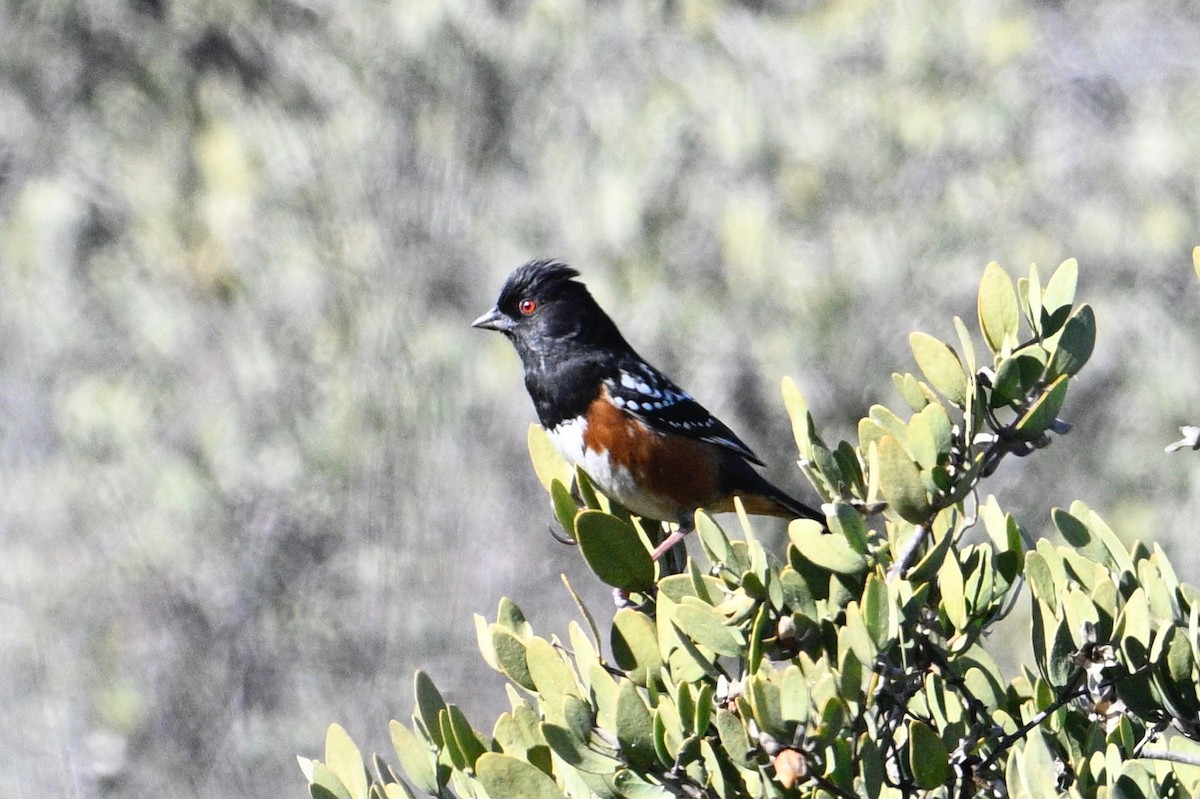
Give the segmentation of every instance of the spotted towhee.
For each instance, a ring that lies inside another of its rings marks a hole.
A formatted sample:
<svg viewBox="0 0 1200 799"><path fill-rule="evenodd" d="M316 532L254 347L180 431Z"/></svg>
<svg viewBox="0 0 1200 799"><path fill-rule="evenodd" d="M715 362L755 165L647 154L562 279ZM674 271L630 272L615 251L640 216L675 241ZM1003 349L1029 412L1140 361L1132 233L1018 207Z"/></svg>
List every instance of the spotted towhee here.
<svg viewBox="0 0 1200 799"><path fill-rule="evenodd" d="M689 395L635 352L582 284L573 280L580 273L561 263L541 259L517 268L503 285L496 306L473 323L474 327L500 331L513 343L524 365L525 383L541 423L566 461L581 468L599 489L639 516L681 525L653 553L656 559L691 529L695 510L732 511L734 497L741 499L748 514L815 519L825 524L823 515L786 494L755 471L751 464L763 463L740 438Z"/></svg>

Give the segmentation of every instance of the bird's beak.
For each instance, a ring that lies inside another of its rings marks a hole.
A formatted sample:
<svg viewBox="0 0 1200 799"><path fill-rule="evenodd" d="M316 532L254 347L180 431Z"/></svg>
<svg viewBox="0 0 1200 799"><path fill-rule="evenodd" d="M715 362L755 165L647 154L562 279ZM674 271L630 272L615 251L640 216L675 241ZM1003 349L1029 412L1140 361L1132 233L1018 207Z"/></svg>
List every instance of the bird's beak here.
<svg viewBox="0 0 1200 799"><path fill-rule="evenodd" d="M493 308L472 323L472 327L503 332L508 332L513 326L513 321L508 317L500 312L498 308Z"/></svg>

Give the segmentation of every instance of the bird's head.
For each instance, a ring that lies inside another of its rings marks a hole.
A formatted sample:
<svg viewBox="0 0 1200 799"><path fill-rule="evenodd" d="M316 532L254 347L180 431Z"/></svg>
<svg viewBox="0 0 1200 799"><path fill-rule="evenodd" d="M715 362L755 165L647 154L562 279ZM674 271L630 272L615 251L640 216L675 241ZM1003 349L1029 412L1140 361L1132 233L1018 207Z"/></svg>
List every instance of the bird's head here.
<svg viewBox="0 0 1200 799"><path fill-rule="evenodd" d="M628 346L611 320L597 304L583 284L574 280L580 273L559 261L537 260L525 264L511 273L502 287L495 307L473 322L473 327L501 332L511 340L524 361L539 356L570 341L573 349L602 348L623 348Z"/></svg>

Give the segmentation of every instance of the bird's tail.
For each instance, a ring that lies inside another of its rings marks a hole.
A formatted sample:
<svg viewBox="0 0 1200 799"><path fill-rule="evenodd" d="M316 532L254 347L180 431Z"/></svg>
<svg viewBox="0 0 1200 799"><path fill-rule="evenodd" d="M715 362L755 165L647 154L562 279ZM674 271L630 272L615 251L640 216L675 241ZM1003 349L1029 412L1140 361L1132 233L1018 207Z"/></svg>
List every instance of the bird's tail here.
<svg viewBox="0 0 1200 799"><path fill-rule="evenodd" d="M748 466L746 466L745 473L741 475L733 495L740 498L747 513L753 515L767 515L791 519L811 519L825 525L826 519L823 513L794 498L774 485ZM716 510L734 510L731 500L730 507Z"/></svg>
<svg viewBox="0 0 1200 799"><path fill-rule="evenodd" d="M826 519L824 514L793 498L780 490L776 489L769 493L735 494L741 499L747 513L751 515L767 515L791 519L811 519L825 525Z"/></svg>

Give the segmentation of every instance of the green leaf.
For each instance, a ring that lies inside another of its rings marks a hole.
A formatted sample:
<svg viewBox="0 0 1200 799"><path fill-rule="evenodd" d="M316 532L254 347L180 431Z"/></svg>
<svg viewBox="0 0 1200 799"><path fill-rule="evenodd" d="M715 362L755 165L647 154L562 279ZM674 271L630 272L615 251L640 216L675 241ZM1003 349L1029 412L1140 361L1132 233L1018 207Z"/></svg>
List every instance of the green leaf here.
<svg viewBox="0 0 1200 799"><path fill-rule="evenodd" d="M710 606L692 597L685 597L675 610L674 617L675 623L679 630L697 644L708 648L719 654L734 657L740 655L745 644L745 639L739 632L725 624L723 618L713 611Z"/></svg>
<svg viewBox="0 0 1200 799"><path fill-rule="evenodd" d="M552 479L550 490L555 517L566 533L572 538L576 538L574 520L576 515L580 510L575 498L571 496L569 489L559 479Z"/></svg>
<svg viewBox="0 0 1200 799"><path fill-rule="evenodd" d="M331 724L327 731L325 746L325 763L347 789L352 799L366 799L368 780L366 768L360 751L343 727L337 724Z"/></svg>
<svg viewBox="0 0 1200 799"><path fill-rule="evenodd" d="M782 700L779 687L766 673L761 671L746 678L746 688L755 721L761 730L779 738L786 736L785 721L782 711Z"/></svg>
<svg viewBox="0 0 1200 799"><path fill-rule="evenodd" d="M654 712L654 723L655 747L657 756L664 765L671 764L674 760L683 742L682 723L678 713L673 703L668 696L660 696L658 704Z"/></svg>
<svg viewBox="0 0 1200 799"><path fill-rule="evenodd" d="M536 475L545 489L550 492L554 479L565 485L570 485L573 477L573 469L560 454L543 428L535 423L531 423L527 435L527 444Z"/></svg>
<svg viewBox="0 0 1200 799"><path fill-rule="evenodd" d="M931 470L948 456L952 442L952 425L944 407L939 404L931 403L918 413L914 414L907 427L907 438L910 450L914 459L923 470Z"/></svg>
<svg viewBox="0 0 1200 799"><path fill-rule="evenodd" d="M1061 264L1052 276L1046 286L1042 298L1043 302L1041 332L1043 337L1053 336L1062 326L1068 316L1075 297L1078 273L1078 265L1076 259L1069 259Z"/></svg>
<svg viewBox="0 0 1200 799"><path fill-rule="evenodd" d="M608 775L614 773L621 766L621 762L615 758L597 751L579 739L567 728L548 723L542 723L540 727L543 735L552 751L574 768L591 774Z"/></svg>
<svg viewBox="0 0 1200 799"><path fill-rule="evenodd" d="M324 763L317 761L310 761L309 777L310 783L310 794L316 799L353 799L348 790L334 772Z"/></svg>
<svg viewBox="0 0 1200 799"><path fill-rule="evenodd" d="M894 412L882 405L872 405L868 411L868 419L874 423L886 433L891 434L899 440L904 442L907 429L906 425ZM864 447L871 440L881 440L882 435L870 437L866 440L861 440Z"/></svg>
<svg viewBox="0 0 1200 799"><path fill-rule="evenodd" d="M917 786L925 790L932 790L945 784L950 777L949 754L944 742L931 727L921 721L913 720L909 724L909 766Z"/></svg>
<svg viewBox="0 0 1200 799"><path fill-rule="evenodd" d="M561 716L565 726L578 740L587 741L590 737L593 729L596 725L596 715L593 707L589 702L570 694L563 695ZM542 704L544 709L546 704L543 700ZM551 715L547 712L547 717Z"/></svg>
<svg viewBox="0 0 1200 799"><path fill-rule="evenodd" d="M929 398L921 388L920 382L911 374L892 373L892 382L898 393L914 413L919 411L929 403Z"/></svg>
<svg viewBox="0 0 1200 799"><path fill-rule="evenodd" d="M579 513L575 520L576 534L580 549L589 566L600 580L611 586L628 591L646 592L654 587L654 563L633 526L617 517L595 510L586 510Z"/></svg>
<svg viewBox="0 0 1200 799"><path fill-rule="evenodd" d="M910 346L919 367L931 385L954 405L961 408L965 405L968 387L968 380L962 364L958 356L950 346L939 340L922 332L913 332L909 338Z"/></svg>
<svg viewBox="0 0 1200 799"><path fill-rule="evenodd" d="M783 719L788 722L795 722L803 728L807 723L812 704L807 680L800 668L793 664L784 669L780 686L780 711Z"/></svg>
<svg viewBox="0 0 1200 799"><path fill-rule="evenodd" d="M416 713L435 745L439 747L444 743L440 735L438 718L441 711L445 709L446 704L440 693L427 673L422 670L417 670L414 676L414 691L416 699Z"/></svg>
<svg viewBox="0 0 1200 799"><path fill-rule="evenodd" d="M1025 313L1025 317L1033 331L1040 336L1041 332L1039 327L1042 316L1043 308L1042 291L1039 271L1035 262L1030 264L1029 277L1018 280L1017 291L1019 301Z"/></svg>
<svg viewBox="0 0 1200 799"><path fill-rule="evenodd" d="M832 525L831 531L835 537L839 536L845 539L848 545L857 552L864 555L868 552L869 544L867 536L868 532L861 513L848 503L838 501L835 505L834 514L829 518Z"/></svg>
<svg viewBox="0 0 1200 799"><path fill-rule="evenodd" d="M888 587L885 581L876 574L868 574L862 598L862 607L863 619L872 640L878 649L884 649L898 634L898 630L894 628L896 620L892 611L892 605Z"/></svg>
<svg viewBox="0 0 1200 799"><path fill-rule="evenodd" d="M503 673L516 683L526 689L532 691L536 691L536 686L530 674L526 658L526 645L511 632L497 624L493 624L491 628L492 638L492 645L498 665Z"/></svg>
<svg viewBox="0 0 1200 799"><path fill-rule="evenodd" d="M612 784L618 795L624 799L673 799L677 794L658 784L649 782L640 774L631 769L621 769L612 776Z"/></svg>
<svg viewBox="0 0 1200 799"><path fill-rule="evenodd" d="M927 520L931 512L931 504L917 465L911 458L899 440L889 434L879 442L879 473L880 488L891 509L904 519L913 523L920 523Z"/></svg>
<svg viewBox="0 0 1200 799"><path fill-rule="evenodd" d="M1062 508L1052 508L1051 513L1052 521L1066 542L1073 548L1090 559L1099 563L1110 564L1111 560L1103 543L1094 536L1086 524L1081 520Z"/></svg>
<svg viewBox="0 0 1200 799"><path fill-rule="evenodd" d="M939 571L953 542L953 535L948 531L936 540L936 544L930 548L926 554L909 572L906 576L907 580L915 585L924 582L930 581Z"/></svg>
<svg viewBox="0 0 1200 799"><path fill-rule="evenodd" d="M474 767L475 760L487 750L477 734L471 727L465 716L457 705L451 704L447 708L447 717L449 721L449 727L454 737L454 740L468 767Z"/></svg>
<svg viewBox="0 0 1200 799"><path fill-rule="evenodd" d="M417 799L416 796L406 784L401 781L391 781L382 785L382 797L379 799Z"/></svg>
<svg viewBox="0 0 1200 799"><path fill-rule="evenodd" d="M998 263L992 262L986 266L979 288L977 308L980 324L986 343L993 353L1000 354L1016 343L1019 323L1019 311L1011 278Z"/></svg>
<svg viewBox="0 0 1200 799"><path fill-rule="evenodd" d="M735 559L731 542L720 527L708 514L698 510L695 516L695 524L697 535L700 540L708 558L714 564L732 564Z"/></svg>
<svg viewBox="0 0 1200 799"><path fill-rule="evenodd" d="M488 752L482 755L475 764L476 776L492 799L527 799L531 797L544 797L548 799L557 799L564 796L556 782L536 767L526 761L508 755Z"/></svg>
<svg viewBox="0 0 1200 799"><path fill-rule="evenodd" d="M857 601L851 601L844 609L845 620L838 634L839 646L839 651L844 652L848 649L852 652L858 662L874 663L877 652L877 648L864 620L863 614Z"/></svg>
<svg viewBox="0 0 1200 799"><path fill-rule="evenodd" d="M991 408L1002 407L1018 399L1025 397L1041 378L1046 367L1043 361L1029 353L1018 353L1001 360L994 379L990 401Z"/></svg>
<svg viewBox="0 0 1200 799"><path fill-rule="evenodd" d="M953 316L953 323L959 340L959 344L961 348L963 361L968 374L973 375L978 371L978 367L976 357L973 341L962 319L958 316Z"/></svg>
<svg viewBox="0 0 1200 799"><path fill-rule="evenodd" d="M964 591L964 578L957 557L946 557L938 571L938 585L942 595L941 608L956 630L965 630L969 621L966 598Z"/></svg>
<svg viewBox="0 0 1200 799"><path fill-rule="evenodd" d="M1096 335L1096 324L1094 314L1089 304L1083 304L1068 319L1058 339L1057 344L1047 370L1047 377L1054 377L1060 375L1075 375L1089 359L1094 347Z"/></svg>
<svg viewBox="0 0 1200 799"><path fill-rule="evenodd" d="M856 448L845 440L839 442L838 446L833 453L834 458L842 475L851 490L861 496L865 493L865 487L863 469Z"/></svg>
<svg viewBox="0 0 1200 799"><path fill-rule="evenodd" d="M1085 520L1090 530L1103 544L1114 565L1122 572L1136 573L1136 569L1129 552L1112 530L1097 513L1081 502L1076 501L1071 504L1070 512L1075 516Z"/></svg>
<svg viewBox="0 0 1200 799"><path fill-rule="evenodd" d="M640 685L645 686L656 680L662 667L662 662L655 625L645 614L629 608L623 608L614 615L611 637L611 648L617 665L629 673L630 678Z"/></svg>
<svg viewBox="0 0 1200 799"><path fill-rule="evenodd" d="M500 671L500 668L496 660L494 649L492 645L490 625L481 614L473 614L474 625L475 623L477 645L485 661L493 670Z"/></svg>
<svg viewBox="0 0 1200 799"><path fill-rule="evenodd" d="M648 770L657 760L654 745L654 725L652 716L633 682L626 680L622 680L618 694L616 721L616 733L622 751L628 759L629 763L640 770Z"/></svg>
<svg viewBox="0 0 1200 799"><path fill-rule="evenodd" d="M695 703L695 711L693 719L693 729L697 735L703 736L707 733L713 710L713 697L715 690L712 682L703 682L700 686Z"/></svg>
<svg viewBox="0 0 1200 799"><path fill-rule="evenodd" d="M1039 438L1053 423L1064 402L1068 385L1068 377L1064 374L1054 381L1016 424L1015 433L1018 438L1025 440L1033 440Z"/></svg>
<svg viewBox="0 0 1200 799"><path fill-rule="evenodd" d="M751 747L744 724L737 714L723 708L718 708L716 712L715 721L722 748L729 756L734 764L742 768L746 768L751 765L754 751Z"/></svg>
<svg viewBox="0 0 1200 799"><path fill-rule="evenodd" d="M519 607L509 597L501 597L498 606L496 623L508 630L523 641L529 639L533 634L532 628Z"/></svg>
<svg viewBox="0 0 1200 799"><path fill-rule="evenodd" d="M430 742L419 736L394 719L389 725L390 737L402 769L418 789L428 794L436 795L439 791L436 767L436 755L431 748Z"/></svg>
<svg viewBox="0 0 1200 799"><path fill-rule="evenodd" d="M803 558L816 565L834 572L850 575L860 574L867 569L867 562L864 556L855 550L843 536L825 534L819 524L810 520L795 520L788 525L788 534L791 541Z"/></svg>
<svg viewBox="0 0 1200 799"><path fill-rule="evenodd" d="M454 735L448 711L442 711L439 715L439 726L440 734L443 740L443 745L439 753L439 760L443 762L448 761L453 770L461 771L467 767L467 760ZM451 779L455 778L452 771Z"/></svg>
<svg viewBox="0 0 1200 799"><path fill-rule="evenodd" d="M1039 729L1034 729L1028 735L1023 746L1014 746L1007 761L1005 778L1010 796L1032 799L1040 799L1059 795L1057 759L1050 749L1045 737Z"/></svg>
<svg viewBox="0 0 1200 799"><path fill-rule="evenodd" d="M791 421L794 438L802 458L807 461L812 461L812 420L806 400L796 383L789 377L784 377L781 386L784 405Z"/></svg>
<svg viewBox="0 0 1200 799"><path fill-rule="evenodd" d="M579 695L580 691L572 670L555 647L544 639L535 637L528 642L526 649L526 660L530 676L539 694L544 698L560 701L564 695Z"/></svg>

